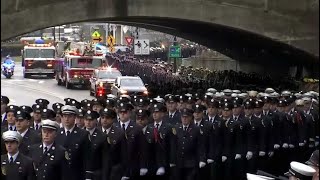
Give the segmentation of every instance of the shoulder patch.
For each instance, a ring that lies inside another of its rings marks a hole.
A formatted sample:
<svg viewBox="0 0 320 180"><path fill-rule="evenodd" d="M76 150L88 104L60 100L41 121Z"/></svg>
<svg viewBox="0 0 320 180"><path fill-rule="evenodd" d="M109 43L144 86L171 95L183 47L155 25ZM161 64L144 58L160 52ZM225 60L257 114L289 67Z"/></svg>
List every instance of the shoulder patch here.
<svg viewBox="0 0 320 180"><path fill-rule="evenodd" d="M172 132L175 136L177 134L176 130L173 126L172 131Z"/></svg>

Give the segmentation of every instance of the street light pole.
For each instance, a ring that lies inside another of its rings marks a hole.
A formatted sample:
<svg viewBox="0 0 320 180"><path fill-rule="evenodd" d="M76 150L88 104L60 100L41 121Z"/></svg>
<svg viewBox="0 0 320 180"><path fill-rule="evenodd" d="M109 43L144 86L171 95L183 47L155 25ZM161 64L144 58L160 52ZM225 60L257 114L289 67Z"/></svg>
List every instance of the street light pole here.
<svg viewBox="0 0 320 180"><path fill-rule="evenodd" d="M177 69L177 59L175 56L174 61L174 67L173 72L176 73ZM176 46L178 45L176 36L174 36L173 45ZM170 47L169 50L170 52Z"/></svg>

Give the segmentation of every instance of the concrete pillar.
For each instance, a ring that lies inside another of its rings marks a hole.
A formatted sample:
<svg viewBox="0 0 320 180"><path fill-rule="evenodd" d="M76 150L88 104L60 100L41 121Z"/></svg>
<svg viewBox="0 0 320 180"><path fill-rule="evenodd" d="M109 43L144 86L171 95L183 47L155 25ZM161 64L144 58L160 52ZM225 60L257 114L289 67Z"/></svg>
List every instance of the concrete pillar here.
<svg viewBox="0 0 320 180"><path fill-rule="evenodd" d="M121 43L121 30L122 30L120 25L117 25L116 29L115 33L116 32L115 34L116 44L120 45Z"/></svg>

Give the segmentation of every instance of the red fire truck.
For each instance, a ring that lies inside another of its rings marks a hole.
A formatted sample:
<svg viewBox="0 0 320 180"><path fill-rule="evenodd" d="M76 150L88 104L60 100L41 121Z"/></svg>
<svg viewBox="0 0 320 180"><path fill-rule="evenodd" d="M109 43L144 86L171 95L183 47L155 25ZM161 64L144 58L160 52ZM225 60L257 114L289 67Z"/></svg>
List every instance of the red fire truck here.
<svg viewBox="0 0 320 180"><path fill-rule="evenodd" d="M55 73L54 69L56 54L56 50L54 45L50 43L46 43L42 42L39 45L36 40L35 44L31 44L27 43L26 44L21 52L22 56L23 75L25 79L26 78L36 75L37 76L41 76L54 77L54 73Z"/></svg>
<svg viewBox="0 0 320 180"><path fill-rule="evenodd" d="M102 54L91 54L80 53L80 51L73 51L71 52L67 52L64 58L61 58L61 59L57 61L56 68L56 73L55 78L57 81L58 85L65 85L66 89L70 89L77 85L82 86L89 87L90 83L90 79L93 73L94 69L101 67L104 60L105 59Z"/></svg>

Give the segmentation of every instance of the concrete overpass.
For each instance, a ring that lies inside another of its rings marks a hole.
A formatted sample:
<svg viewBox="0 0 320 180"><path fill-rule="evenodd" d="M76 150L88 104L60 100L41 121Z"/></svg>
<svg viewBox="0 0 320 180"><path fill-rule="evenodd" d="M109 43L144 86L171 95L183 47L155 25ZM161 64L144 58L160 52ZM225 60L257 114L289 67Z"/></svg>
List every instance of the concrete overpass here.
<svg viewBox="0 0 320 180"><path fill-rule="evenodd" d="M319 29L318 25L319 13L319 0L199 0L40 0L12 0L10 1L1 1L1 40L3 40L36 30L52 26L77 22L92 21L103 22L107 21L117 23L137 26L160 31L179 36L200 43L238 60L262 61L264 60L283 61L284 63L309 65L311 67L319 63Z"/></svg>

